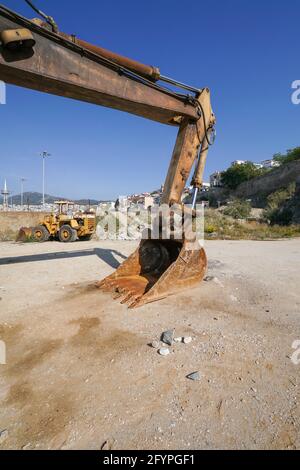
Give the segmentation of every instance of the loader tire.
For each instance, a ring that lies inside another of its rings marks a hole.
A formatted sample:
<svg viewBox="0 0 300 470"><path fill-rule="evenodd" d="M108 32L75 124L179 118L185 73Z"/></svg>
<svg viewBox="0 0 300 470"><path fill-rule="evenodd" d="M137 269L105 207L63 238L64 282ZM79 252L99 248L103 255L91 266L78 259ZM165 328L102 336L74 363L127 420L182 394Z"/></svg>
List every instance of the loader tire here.
<svg viewBox="0 0 300 470"><path fill-rule="evenodd" d="M73 230L72 240L71 241L73 242L77 240L78 238L77 231L75 229L71 229Z"/></svg>
<svg viewBox="0 0 300 470"><path fill-rule="evenodd" d="M34 241L39 242L44 242L48 240L50 236L50 234L47 229L47 228L42 225L37 225L39 226L34 227L32 231L32 237Z"/></svg>
<svg viewBox="0 0 300 470"><path fill-rule="evenodd" d="M59 241L64 243L69 242L75 241L77 234L76 235L76 230L72 229L70 225L64 225L60 228L59 233Z"/></svg>

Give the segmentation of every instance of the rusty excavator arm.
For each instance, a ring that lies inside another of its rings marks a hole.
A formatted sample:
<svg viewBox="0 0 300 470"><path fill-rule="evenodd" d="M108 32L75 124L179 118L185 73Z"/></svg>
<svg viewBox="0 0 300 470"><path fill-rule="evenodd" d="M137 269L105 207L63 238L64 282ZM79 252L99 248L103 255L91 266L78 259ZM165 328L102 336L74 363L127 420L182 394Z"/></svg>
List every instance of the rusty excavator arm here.
<svg viewBox="0 0 300 470"><path fill-rule="evenodd" d="M177 82L161 75L157 67L145 65L61 32L51 17L46 17L46 22L39 19L29 20L0 5L0 80L15 85L113 108L166 124L178 126L179 130L165 183L161 202L169 205L180 204L183 190L194 165L195 167L192 183L195 189L194 204L197 191L201 186L206 159L215 120L211 107L209 88L197 89ZM179 240L172 238L168 240L143 240L137 250L110 276L98 284L104 289L113 290L132 308L164 297L181 289L197 284L203 278L207 264L205 252L201 246L192 250L187 249L185 239ZM189 94L175 92L157 82L166 82L187 90Z"/></svg>

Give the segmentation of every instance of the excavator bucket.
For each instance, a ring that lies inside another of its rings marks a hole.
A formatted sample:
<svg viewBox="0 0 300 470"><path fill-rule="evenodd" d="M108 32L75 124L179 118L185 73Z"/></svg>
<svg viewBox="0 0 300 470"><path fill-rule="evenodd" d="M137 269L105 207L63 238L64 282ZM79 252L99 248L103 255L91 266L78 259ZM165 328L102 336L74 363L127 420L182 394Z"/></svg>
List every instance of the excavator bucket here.
<svg viewBox="0 0 300 470"><path fill-rule="evenodd" d="M197 285L203 278L205 274L207 266L207 258L204 250L198 242L193 244L193 249L191 249L186 241L182 242L173 240L143 240L137 249L128 259L123 262L115 272L96 284L98 287L105 291L111 291L116 294L116 298L120 298L121 303L126 303L129 308L133 308L162 299L178 292Z"/></svg>
<svg viewBox="0 0 300 470"><path fill-rule="evenodd" d="M16 240L18 242L25 242L31 239L32 235L32 228L30 227L21 227L18 233Z"/></svg>

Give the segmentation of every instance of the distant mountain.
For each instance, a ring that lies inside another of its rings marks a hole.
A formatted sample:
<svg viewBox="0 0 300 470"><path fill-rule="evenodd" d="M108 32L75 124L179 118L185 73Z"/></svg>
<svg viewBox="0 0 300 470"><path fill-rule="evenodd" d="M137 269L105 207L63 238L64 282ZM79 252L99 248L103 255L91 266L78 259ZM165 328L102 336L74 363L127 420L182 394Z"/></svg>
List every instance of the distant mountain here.
<svg viewBox="0 0 300 470"><path fill-rule="evenodd" d="M74 200L75 203L79 205L89 205L87 204L93 205L97 205L102 202L107 202L105 201L100 201L92 199L88 200L89 199L81 199L79 200Z"/></svg>
<svg viewBox="0 0 300 470"><path fill-rule="evenodd" d="M40 205L42 202L42 194L38 192L25 192L23 195L23 201L24 205ZM98 205L99 203L105 201L100 201L92 199L83 199L77 200L69 199L77 204L82 205L88 205L89 203L92 205ZM49 204L53 204L56 200L66 200L66 198L59 196L52 196L45 193L45 202ZM21 205L21 194L17 195L13 195L12 200L13 204L17 205Z"/></svg>

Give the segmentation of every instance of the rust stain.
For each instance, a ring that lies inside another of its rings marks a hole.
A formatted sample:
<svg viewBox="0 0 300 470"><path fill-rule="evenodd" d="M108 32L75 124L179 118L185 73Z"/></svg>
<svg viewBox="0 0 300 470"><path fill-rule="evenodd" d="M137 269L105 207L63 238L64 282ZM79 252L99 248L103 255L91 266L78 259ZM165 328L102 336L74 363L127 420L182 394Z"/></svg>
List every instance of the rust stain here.
<svg viewBox="0 0 300 470"><path fill-rule="evenodd" d="M15 384L10 387L9 392L4 402L6 405L10 405L18 403L23 404L30 400L33 396L33 394L32 390L30 386L27 382L20 382Z"/></svg>
<svg viewBox="0 0 300 470"><path fill-rule="evenodd" d="M92 329L100 325L100 319L97 317L82 317L78 319L70 321L69 323L72 324L78 324L79 326L79 330L77 334L78 335L86 334Z"/></svg>
<svg viewBox="0 0 300 470"><path fill-rule="evenodd" d="M87 346L91 345L91 341L96 339L99 335L99 327L101 323L99 317L82 317L78 319L70 321L69 324L75 325L79 325L79 328L77 332L71 339L71 344L75 346L83 346L87 345Z"/></svg>
<svg viewBox="0 0 300 470"><path fill-rule="evenodd" d="M107 336L103 336L103 331L99 328L101 323L98 317L83 317L81 318L70 322L70 324L78 324L79 328L78 332L70 338L70 345L77 347L84 347L89 349L89 353L95 357L105 357L110 356L114 359L121 354L137 349L146 344L144 338L140 335L135 334L129 331L125 331L117 329L112 332Z"/></svg>
<svg viewBox="0 0 300 470"><path fill-rule="evenodd" d="M42 340L36 345L29 350L24 352L24 354L20 353L19 356L20 358L10 367L6 371L8 375L17 375L25 373L29 371L38 365L46 360L47 358L61 347L64 340L56 339L54 340Z"/></svg>
<svg viewBox="0 0 300 470"><path fill-rule="evenodd" d="M136 349L145 344L144 339L140 336L131 332L127 331L117 330L112 334L108 337L104 338L95 348L95 354L100 356L105 354L112 353L116 355L130 351Z"/></svg>
<svg viewBox="0 0 300 470"><path fill-rule="evenodd" d="M73 401L69 395L49 397L44 395L27 407L26 407L19 420L20 426L17 430L15 436L20 446L21 446L29 442L33 444L39 443L42 446L44 441L49 443L49 439L53 438L64 431L74 413Z"/></svg>
<svg viewBox="0 0 300 470"><path fill-rule="evenodd" d="M20 324L0 324L0 339L6 342L9 342L14 339L20 334L24 327Z"/></svg>

